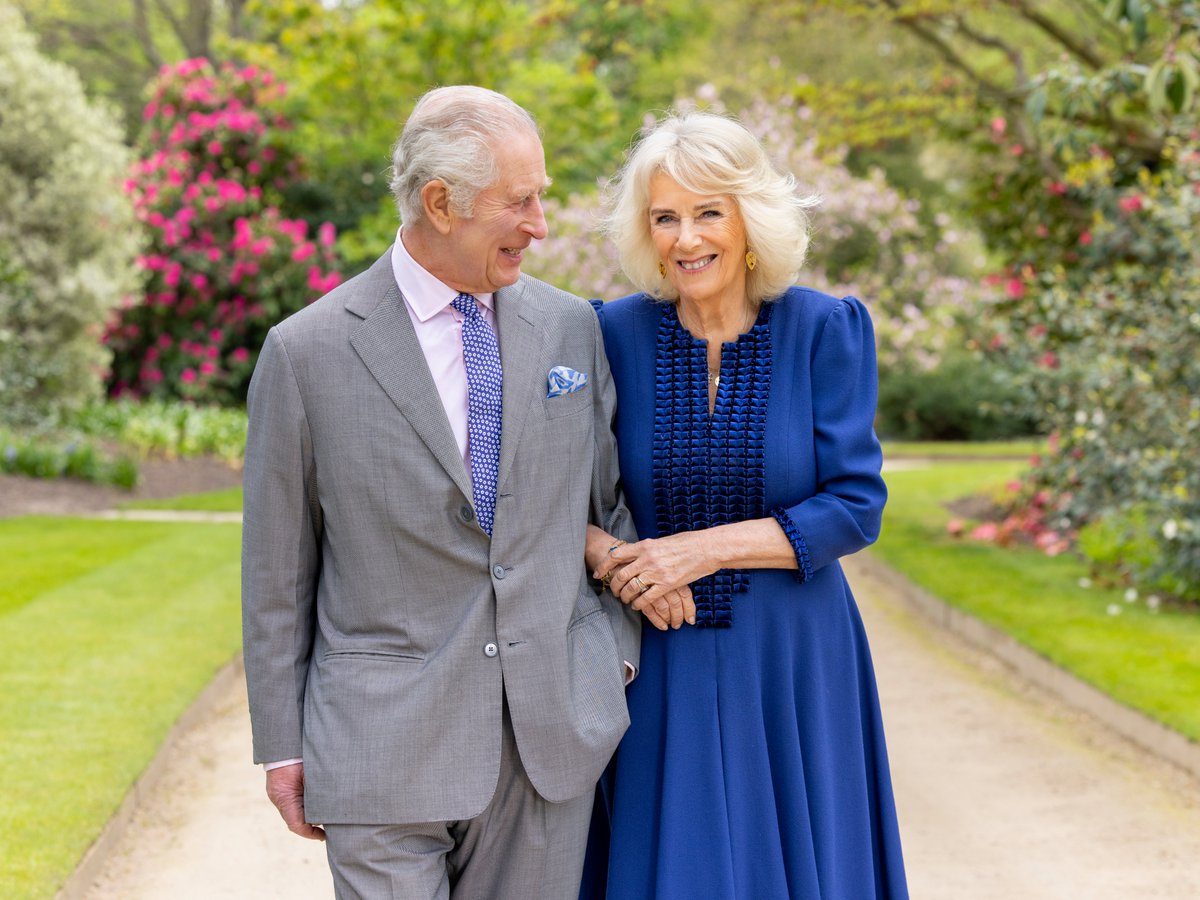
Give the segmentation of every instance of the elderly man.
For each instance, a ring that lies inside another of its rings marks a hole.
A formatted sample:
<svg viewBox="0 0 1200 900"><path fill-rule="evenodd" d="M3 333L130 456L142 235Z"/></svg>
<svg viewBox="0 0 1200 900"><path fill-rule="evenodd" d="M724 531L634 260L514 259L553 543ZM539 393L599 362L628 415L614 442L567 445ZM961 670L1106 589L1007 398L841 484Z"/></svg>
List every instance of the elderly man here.
<svg viewBox="0 0 1200 900"><path fill-rule="evenodd" d="M547 232L540 199L549 182L536 126L528 113L503 96L479 87L434 89L418 102L395 148L392 186L403 221L395 244L370 269L270 330L251 385L245 475L243 608L245 660L257 762L267 764L267 792L293 832L326 841L338 897L567 898L577 891L595 783L628 723L623 688L639 657L638 615L607 594L592 591L583 562L588 520L613 534L632 537L628 513L619 499L612 424L614 395L595 316L588 303L520 273L524 253Z"/></svg>

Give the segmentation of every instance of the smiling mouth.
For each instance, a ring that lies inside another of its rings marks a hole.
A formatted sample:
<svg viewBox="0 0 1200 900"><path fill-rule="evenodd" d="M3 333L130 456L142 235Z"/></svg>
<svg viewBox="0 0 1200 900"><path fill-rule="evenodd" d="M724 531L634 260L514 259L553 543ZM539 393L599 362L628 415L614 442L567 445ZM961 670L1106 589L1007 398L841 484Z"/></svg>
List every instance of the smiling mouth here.
<svg viewBox="0 0 1200 900"><path fill-rule="evenodd" d="M522 256L524 248L503 248L502 246L501 251L505 255L519 260Z"/></svg>
<svg viewBox="0 0 1200 900"><path fill-rule="evenodd" d="M716 258L716 253L696 260L690 260L686 261L682 260L677 261L678 266L684 270L690 272L698 271L703 269L710 265Z"/></svg>

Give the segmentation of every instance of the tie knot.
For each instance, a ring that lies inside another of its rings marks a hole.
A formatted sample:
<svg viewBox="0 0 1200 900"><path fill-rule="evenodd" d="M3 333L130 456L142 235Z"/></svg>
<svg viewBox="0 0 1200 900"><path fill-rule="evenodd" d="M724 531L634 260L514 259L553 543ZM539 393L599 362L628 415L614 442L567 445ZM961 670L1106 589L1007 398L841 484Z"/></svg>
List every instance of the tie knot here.
<svg viewBox="0 0 1200 900"><path fill-rule="evenodd" d="M480 315L476 299L472 294L466 293L460 293L452 302L452 306L466 319L478 318Z"/></svg>

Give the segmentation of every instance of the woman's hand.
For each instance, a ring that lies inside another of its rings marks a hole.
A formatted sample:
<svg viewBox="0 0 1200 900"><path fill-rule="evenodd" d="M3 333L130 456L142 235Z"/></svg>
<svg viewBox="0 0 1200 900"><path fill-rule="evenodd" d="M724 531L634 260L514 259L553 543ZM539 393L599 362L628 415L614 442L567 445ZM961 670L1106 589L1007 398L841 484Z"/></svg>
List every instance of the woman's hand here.
<svg viewBox="0 0 1200 900"><path fill-rule="evenodd" d="M706 531L694 531L617 546L608 555L610 559L599 570L602 576L612 571L610 590L638 611L667 597L669 603L676 602L671 599L676 591L721 568L721 562L713 551L713 543ZM695 616L694 605L689 598L685 620L694 625Z"/></svg>
<svg viewBox="0 0 1200 900"><path fill-rule="evenodd" d="M603 582L613 593L642 613L652 625L660 630L680 627L685 621L693 625L695 621L695 607L690 587L685 584L671 591L663 591L652 598L640 598L631 588L628 600L611 587L610 582L619 564L613 554L620 548L631 546L589 523L585 547L585 559L595 578Z"/></svg>

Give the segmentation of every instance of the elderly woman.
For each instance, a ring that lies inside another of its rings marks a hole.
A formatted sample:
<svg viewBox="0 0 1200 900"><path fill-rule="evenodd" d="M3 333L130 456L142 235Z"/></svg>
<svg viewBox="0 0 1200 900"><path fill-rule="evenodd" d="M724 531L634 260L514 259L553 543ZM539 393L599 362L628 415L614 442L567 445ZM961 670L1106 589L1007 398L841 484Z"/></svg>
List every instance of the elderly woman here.
<svg viewBox="0 0 1200 900"><path fill-rule="evenodd" d="M626 496L643 541L622 545L595 528L589 535L588 564L624 601L642 609L690 584L695 602L694 627L644 631L640 673L627 691L632 722L600 792L610 821L595 823L583 896L624 900L721 898L859 900L908 896L877 693L864 627L838 560L876 539L886 495L875 433L876 371L871 320L861 302L794 286L807 247L807 200L798 197L794 179L773 169L758 141L738 123L712 114L670 116L645 134L612 187L610 227L627 274L643 292L606 304L598 311L618 394L617 435Z"/></svg>

